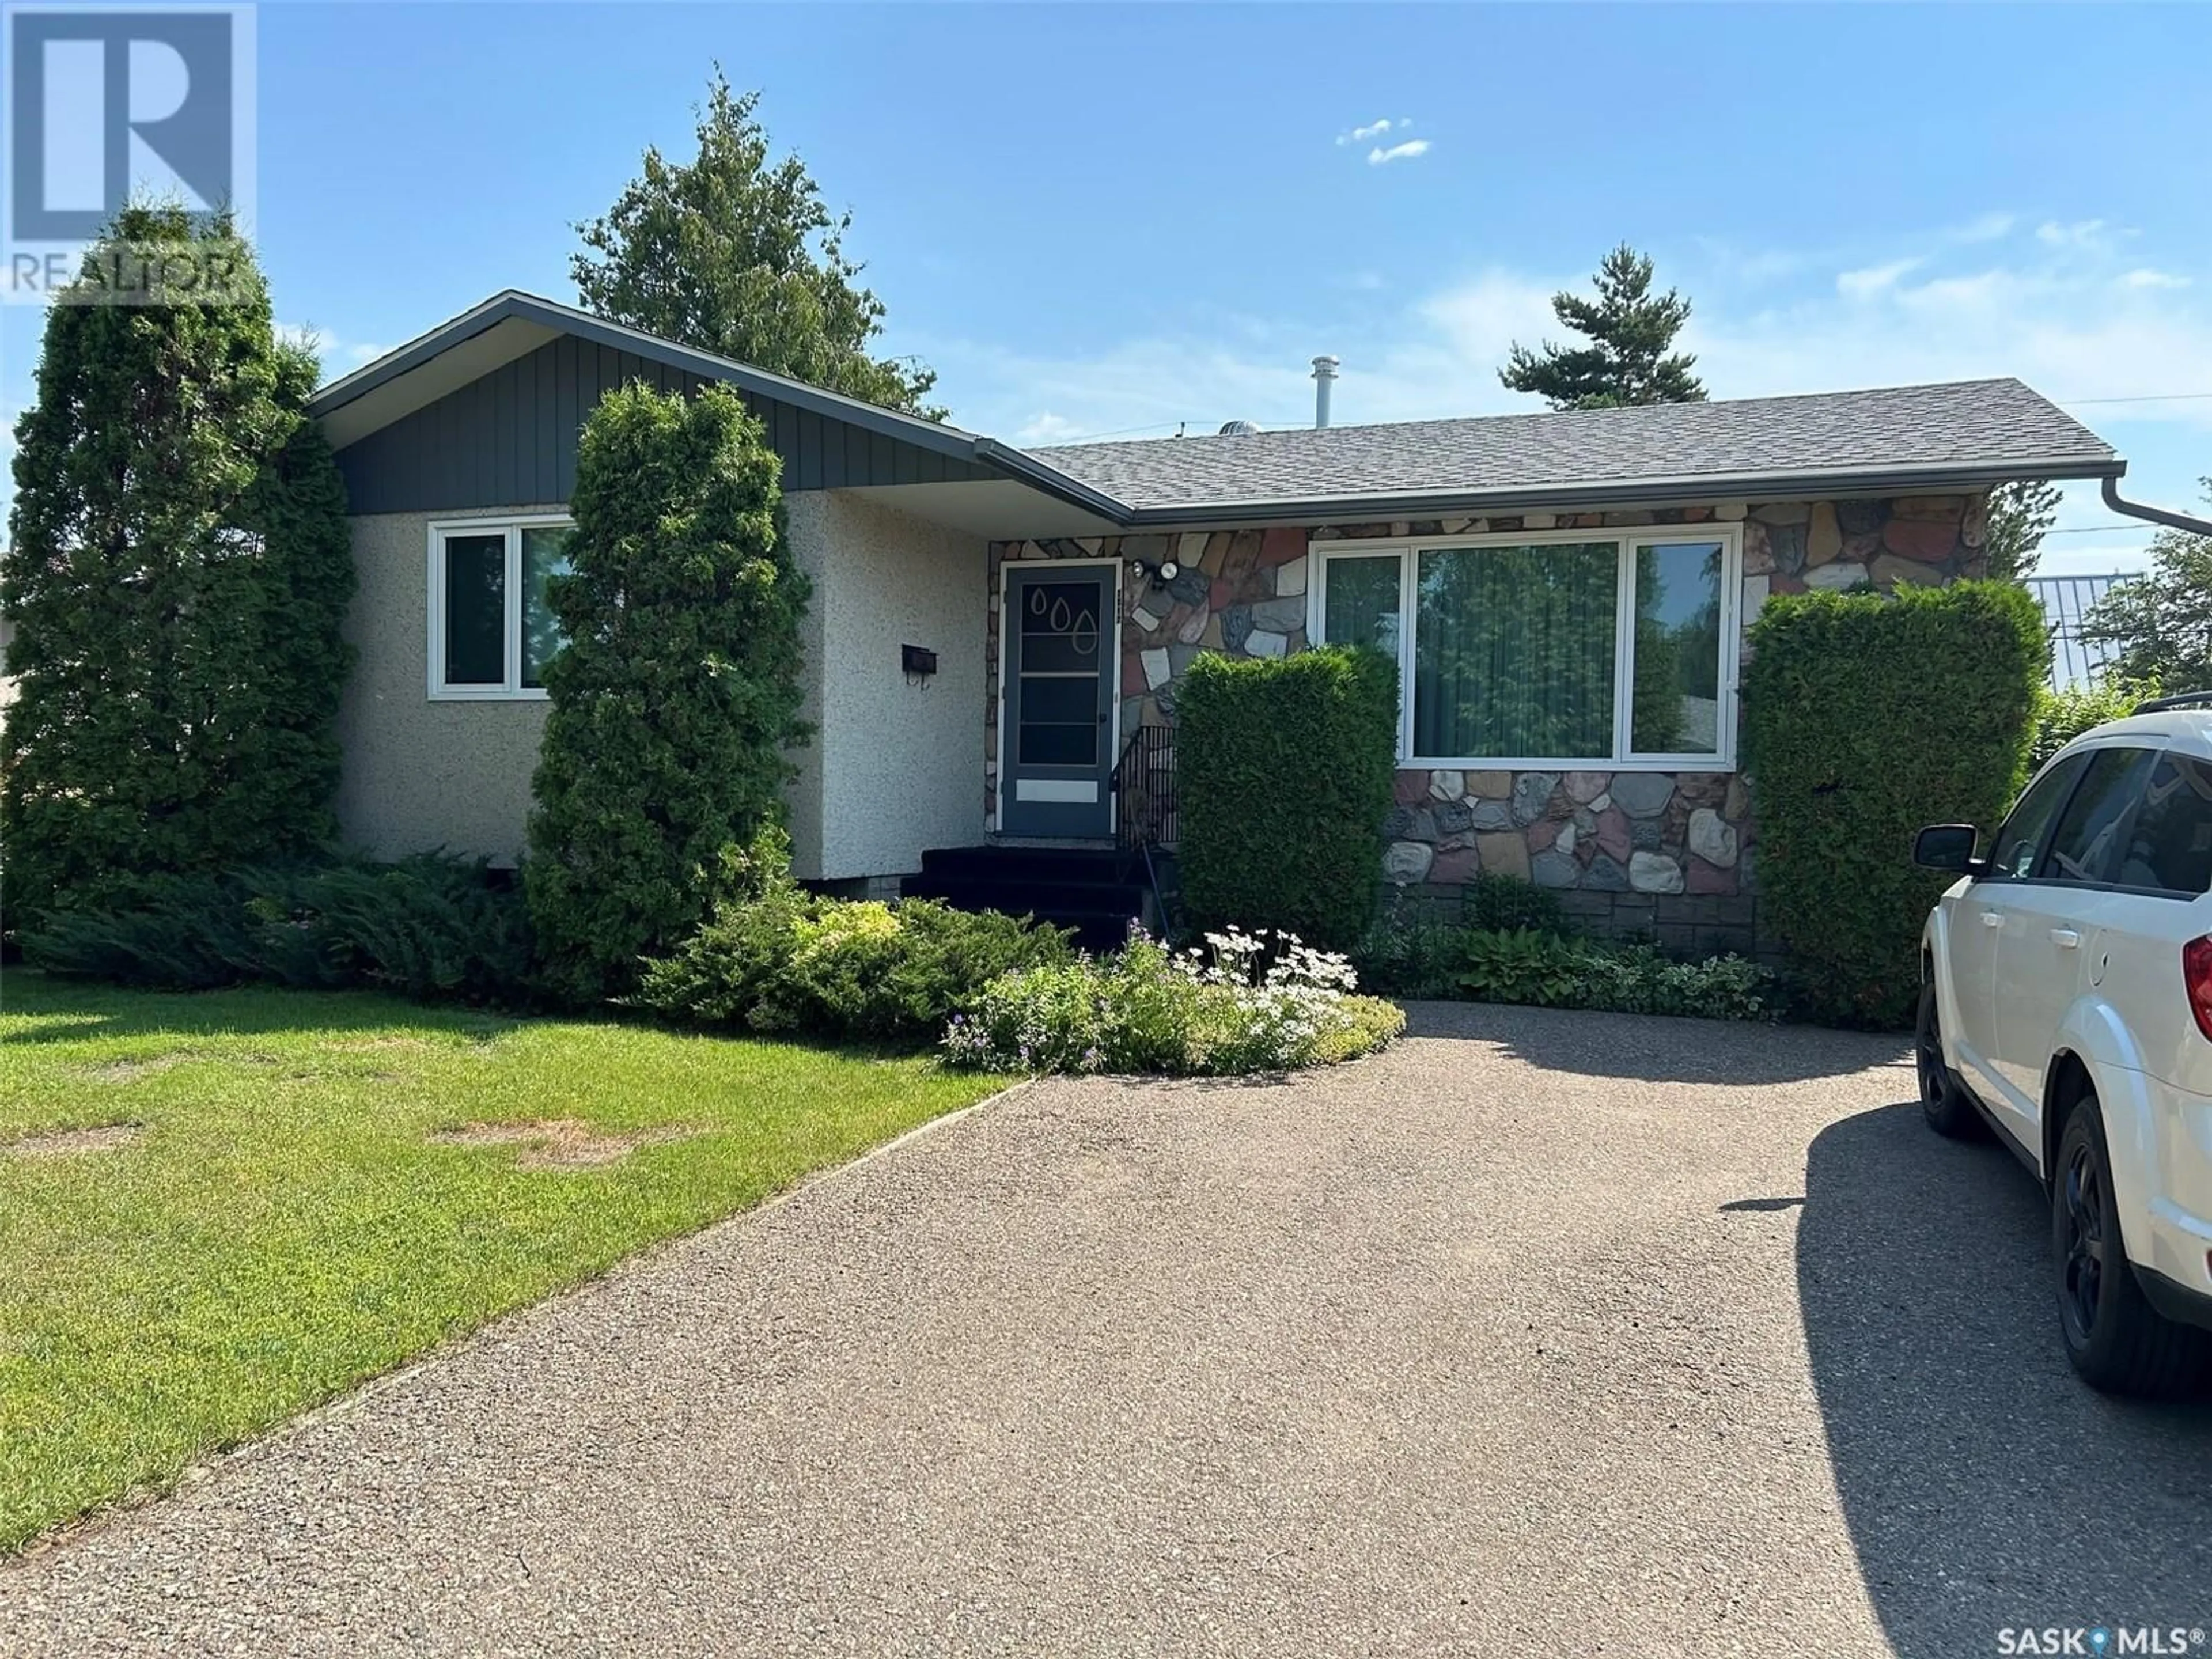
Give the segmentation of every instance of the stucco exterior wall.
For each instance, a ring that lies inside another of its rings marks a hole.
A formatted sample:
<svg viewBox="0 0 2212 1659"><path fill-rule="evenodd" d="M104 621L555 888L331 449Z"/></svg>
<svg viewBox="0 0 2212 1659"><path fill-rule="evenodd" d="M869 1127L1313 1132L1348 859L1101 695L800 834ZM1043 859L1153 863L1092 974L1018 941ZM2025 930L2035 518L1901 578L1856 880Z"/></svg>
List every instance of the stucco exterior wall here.
<svg viewBox="0 0 2212 1659"><path fill-rule="evenodd" d="M1315 553L1363 539L1661 526L1726 525L1741 540L1740 628L1747 629L1770 593L1947 581L1984 571L1982 501L1957 495L1878 501L1727 501L1648 510L1578 511L1570 500L1555 510L1501 517L993 543L989 589L1005 561L1098 556L1178 562L1183 571L1164 591L1125 583L1121 624L1122 739L1141 725L1172 723L1176 683L1201 651L1272 657L1305 647ZM1747 784L1738 770L1667 771L1593 762L1586 771L1401 768L1380 878L1408 897L1449 904L1478 872L1503 872L1560 890L1571 911L1600 929L1654 933L1669 948L1753 950L1756 939L1755 830ZM988 636L989 672L983 697L986 811L996 812L999 640Z"/></svg>
<svg viewBox="0 0 2212 1659"><path fill-rule="evenodd" d="M793 755L800 772L789 791L795 872L806 878L852 879L913 872L926 847L972 845L982 839L982 814L974 786L985 755L971 713L985 686L981 641L987 556L984 542L839 492L812 491L787 496L792 554L815 585L801 635L806 665L805 717L817 727L813 742ZM358 586L344 629L358 654L338 720L345 755L337 809L346 841L379 857L442 848L511 864L520 857L548 704L542 700L434 702L428 697L428 536L431 521L562 512L559 502L468 513L362 514L351 520ZM923 681L901 672L902 643L937 651L940 672Z"/></svg>
<svg viewBox="0 0 2212 1659"><path fill-rule="evenodd" d="M343 629L358 655L338 714L343 761L336 811L347 842L377 857L390 858L441 848L512 865L520 855L547 705L543 700L434 702L428 698L428 524L471 516L495 521L520 514L560 513L565 507L553 502L477 514L399 514L358 515L350 521L357 586Z"/></svg>
<svg viewBox="0 0 2212 1659"><path fill-rule="evenodd" d="M986 542L840 491L811 491L787 497L792 551L816 584L807 627L812 745L795 757L803 769L792 794L795 866L803 877L842 880L915 872L925 848L979 844L985 827L975 782L984 764L984 741L973 716L986 685L982 649L988 597ZM902 672L900 647L908 643L937 652L938 672L923 679Z"/></svg>

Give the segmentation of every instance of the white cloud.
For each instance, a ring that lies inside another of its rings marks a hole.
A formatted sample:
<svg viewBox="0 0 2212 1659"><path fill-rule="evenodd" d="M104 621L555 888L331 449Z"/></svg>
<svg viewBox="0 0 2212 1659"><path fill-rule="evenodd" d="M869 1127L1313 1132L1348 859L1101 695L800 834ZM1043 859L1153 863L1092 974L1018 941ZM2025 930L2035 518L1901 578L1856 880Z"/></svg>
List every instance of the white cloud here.
<svg viewBox="0 0 2212 1659"><path fill-rule="evenodd" d="M2191 280L2185 276L2148 268L2140 268L2128 271L2120 280L2122 286L2132 289L2176 289L2189 287Z"/></svg>
<svg viewBox="0 0 2212 1659"><path fill-rule="evenodd" d="M1314 319L1208 319L1173 332L1127 340L1091 357L1061 357L1012 351L994 342L921 340L916 347L945 374L942 384L957 398L952 420L969 429L1039 444L1103 435L1169 436L1182 422L1194 434L1211 433L1230 418L1245 418L1269 428L1310 424L1315 398L1309 360L1323 350L1340 356L1350 380L1338 387L1337 418L1365 422L1509 411L1529 405L1500 385L1496 370L1513 339L1532 342L1558 327L1548 301L1559 283L1495 269L1412 305L1378 303L1364 296L1348 303L1348 313ZM1345 384L1357 385L1358 397L1350 405L1342 395Z"/></svg>
<svg viewBox="0 0 2212 1659"><path fill-rule="evenodd" d="M1367 125L1356 126L1346 132L1340 134L1335 140L1337 145L1341 146L1365 143L1390 132L1394 126L1393 121L1386 117ZM1401 121L1395 125L1401 126L1410 126L1410 121Z"/></svg>
<svg viewBox="0 0 2212 1659"><path fill-rule="evenodd" d="M1038 446L1075 441L1082 434L1080 423L1048 410L1040 413L1015 433L1013 441L1023 446Z"/></svg>
<svg viewBox="0 0 2212 1659"><path fill-rule="evenodd" d="M1683 341L1715 397L1733 398L2014 374L2058 400L2128 399L2212 388L2212 285L2133 280L2134 267L2063 240L1965 242L1940 229L1808 268L1786 282L1745 275L1745 250L1660 255L1662 271L1698 302ZM1306 316L1200 317L1090 356L1025 355L969 341L916 343L944 374L961 425L1034 443L1086 434L1168 435L1181 421L1200 434L1237 416L1272 427L1309 424L1314 403L1308 359L1323 350L1343 358L1334 414L1347 423L1530 410L1536 400L1505 391L1497 375L1511 344L1560 337L1550 298L1559 287L1584 288L1587 273L1492 265L1426 291L1400 281L1378 295L1317 279ZM2191 494L2212 425L2212 400L2087 404L2075 411L2131 457L2143 499L2181 501ZM2130 542L2124 531L2109 538L2068 536L2069 555L2094 563ZM2091 489L2087 522L2110 521Z"/></svg>
<svg viewBox="0 0 2212 1659"><path fill-rule="evenodd" d="M1431 148L1430 141L1424 139L1415 139L1386 148L1377 146L1370 151L1366 160L1370 166L1381 166L1397 160L1415 158L1425 154Z"/></svg>
<svg viewBox="0 0 2212 1659"><path fill-rule="evenodd" d="M1708 302L1693 315L1684 340L1700 355L1702 374L1722 395L1749 395L2014 374L2054 398L2085 400L2212 386L2212 311L2166 286L2115 286L2106 271L2075 271L2061 262L2003 264L1969 274L1896 281L1853 292L1844 305L1814 301L1740 314ZM2212 423L2212 404L2175 404L2160 417Z"/></svg>
<svg viewBox="0 0 2212 1659"><path fill-rule="evenodd" d="M302 347L316 354L325 383L335 380L391 351L390 346L362 342L346 342L327 336L312 325L277 322L273 328L280 341Z"/></svg>
<svg viewBox="0 0 2212 1659"><path fill-rule="evenodd" d="M395 348L381 343L347 343L333 348L326 348L325 360L326 367L334 362L342 365L343 371L349 372L388 354Z"/></svg>
<svg viewBox="0 0 2212 1659"><path fill-rule="evenodd" d="M1980 215L1961 225L1955 227L1948 233L1950 240L1960 243L1972 244L2001 240L2009 234L2018 222L2014 215L2002 212L1990 212Z"/></svg>
<svg viewBox="0 0 2212 1659"><path fill-rule="evenodd" d="M1926 263L1918 257L1907 257L1872 267L1840 272L1836 278L1836 288L1838 294L1848 299L1859 300L1868 299L1895 286L1899 280Z"/></svg>
<svg viewBox="0 0 2212 1659"><path fill-rule="evenodd" d="M2122 233L2112 230L2103 219L2088 219L2069 222L2047 221L2039 225L2035 234L2038 240L2049 246L2100 250L2109 247Z"/></svg>

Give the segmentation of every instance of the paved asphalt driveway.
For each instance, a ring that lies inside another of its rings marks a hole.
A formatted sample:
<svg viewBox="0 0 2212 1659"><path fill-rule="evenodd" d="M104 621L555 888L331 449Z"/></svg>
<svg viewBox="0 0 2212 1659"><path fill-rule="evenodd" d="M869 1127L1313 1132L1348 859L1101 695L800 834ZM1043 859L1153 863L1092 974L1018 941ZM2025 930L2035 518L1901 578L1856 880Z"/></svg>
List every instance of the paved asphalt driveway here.
<svg viewBox="0 0 2212 1659"><path fill-rule="evenodd" d="M1942 1144L1919 1128L1899 1046L1852 1036L1477 1008L1422 1010L1416 1037L1382 1060L1267 1086L1040 1085L501 1328L217 1468L205 1481L0 1572L0 1648L10 1652L1357 1654L1988 1654L2007 1626L2212 1625L2212 1411L2106 1403L2073 1385L2051 1331L2036 1195L1999 1151Z"/></svg>

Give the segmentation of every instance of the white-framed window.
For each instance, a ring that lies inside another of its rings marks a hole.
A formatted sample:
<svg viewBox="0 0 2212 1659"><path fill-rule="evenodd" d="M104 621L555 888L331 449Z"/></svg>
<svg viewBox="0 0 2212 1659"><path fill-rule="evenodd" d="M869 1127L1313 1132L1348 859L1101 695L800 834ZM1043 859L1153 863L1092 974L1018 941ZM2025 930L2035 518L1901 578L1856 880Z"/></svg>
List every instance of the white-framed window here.
<svg viewBox="0 0 2212 1659"><path fill-rule="evenodd" d="M1399 759L1407 766L1504 769L1580 767L1619 769L1725 770L1734 768L1741 556L1739 530L1733 525L1696 525L1315 544L1316 579L1309 584L1309 637L1318 641L1374 644L1400 662L1401 697Z"/></svg>
<svg viewBox="0 0 2212 1659"><path fill-rule="evenodd" d="M543 669L564 642L546 598L547 580L569 570L566 545L574 525L564 515L468 520L434 522L428 528L428 695L434 700L543 699Z"/></svg>

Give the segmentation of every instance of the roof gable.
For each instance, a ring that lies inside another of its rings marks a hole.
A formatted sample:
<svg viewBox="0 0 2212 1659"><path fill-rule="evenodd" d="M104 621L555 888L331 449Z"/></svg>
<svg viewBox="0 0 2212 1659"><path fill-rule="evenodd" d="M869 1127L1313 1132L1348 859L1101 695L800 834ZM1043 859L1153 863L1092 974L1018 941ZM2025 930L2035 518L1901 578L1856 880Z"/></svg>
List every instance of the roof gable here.
<svg viewBox="0 0 2212 1659"><path fill-rule="evenodd" d="M510 289L319 391L309 405L337 451L353 513L447 510L565 502L573 490L575 447L581 423L605 392L635 380L687 394L711 383L732 386L762 423L783 463L786 489L973 481L1006 476L976 458L983 441L956 428L836 394L593 317L551 301Z"/></svg>
<svg viewBox="0 0 2212 1659"><path fill-rule="evenodd" d="M574 490L577 442L583 421L606 391L639 380L665 392L692 393L718 379L568 333L556 333L520 356L514 357L337 450L353 514L551 505L566 502ZM974 462L733 385L781 459L786 491L864 485L966 482L997 477Z"/></svg>

